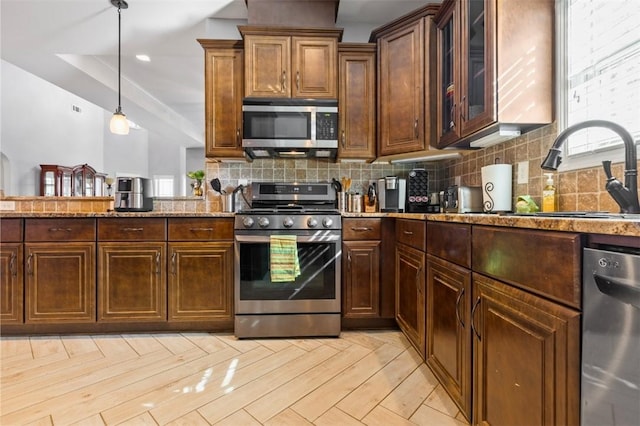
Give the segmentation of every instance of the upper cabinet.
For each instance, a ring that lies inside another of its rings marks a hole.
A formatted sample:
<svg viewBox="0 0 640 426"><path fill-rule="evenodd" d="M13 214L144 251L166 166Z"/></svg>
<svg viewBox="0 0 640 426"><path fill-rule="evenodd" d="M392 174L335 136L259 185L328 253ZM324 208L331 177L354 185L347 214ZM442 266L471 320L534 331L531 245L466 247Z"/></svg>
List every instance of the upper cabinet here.
<svg viewBox="0 0 640 426"><path fill-rule="evenodd" d="M438 5L427 6L373 31L371 39L377 42L378 56L378 156L384 156L426 151L434 140L432 121L435 107L432 91L435 73L432 69L435 56L435 28L432 17L438 11Z"/></svg>
<svg viewBox="0 0 640 426"><path fill-rule="evenodd" d="M437 127L438 147L442 148L454 145L469 146L480 145L486 136L512 136L540 125L551 123L553 119L553 62L554 2L549 0L511 1L483 0L446 0L435 18L437 26Z"/></svg>
<svg viewBox="0 0 640 426"><path fill-rule="evenodd" d="M198 40L205 50L205 135L206 143L205 156L210 157L216 157L229 158L244 157L242 146L242 118L243 68L244 50L240 41L232 40Z"/></svg>
<svg viewBox="0 0 640 426"><path fill-rule="evenodd" d="M279 27L238 26L244 39L245 63L244 73L245 89L244 93L246 97L337 99L338 95L337 83L338 65L338 42L342 34L342 29L317 29L309 28L303 29Z"/></svg>
<svg viewBox="0 0 640 426"><path fill-rule="evenodd" d="M360 159L369 161L374 159L376 155L376 73L376 45L372 43L340 43L338 55L339 69L339 136L338 159Z"/></svg>

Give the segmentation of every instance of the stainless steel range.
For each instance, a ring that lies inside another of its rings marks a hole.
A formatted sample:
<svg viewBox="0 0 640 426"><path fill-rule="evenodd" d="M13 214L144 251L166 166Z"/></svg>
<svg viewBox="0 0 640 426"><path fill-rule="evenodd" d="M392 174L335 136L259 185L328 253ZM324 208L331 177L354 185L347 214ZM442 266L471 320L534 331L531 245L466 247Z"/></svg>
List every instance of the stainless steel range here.
<svg viewBox="0 0 640 426"><path fill-rule="evenodd" d="M336 192L330 183L289 183L257 182L252 184L252 209L237 212L235 218L235 334L238 338L261 337L339 336L340 332L340 315L341 301L340 286L341 264L341 216L335 208Z"/></svg>

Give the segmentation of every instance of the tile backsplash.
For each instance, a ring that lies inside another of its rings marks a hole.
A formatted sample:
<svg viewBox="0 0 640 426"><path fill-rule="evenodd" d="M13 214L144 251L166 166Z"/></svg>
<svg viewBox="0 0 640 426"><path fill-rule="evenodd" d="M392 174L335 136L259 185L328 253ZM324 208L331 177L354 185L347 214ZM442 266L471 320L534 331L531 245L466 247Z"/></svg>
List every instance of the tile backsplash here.
<svg viewBox="0 0 640 426"><path fill-rule="evenodd" d="M352 192L364 193L370 180L386 176L406 177L412 168L425 168L429 174L429 192L438 191L456 183L456 177L460 177L460 185L481 186L481 168L486 165L501 163L513 165L513 206L518 195L530 195L540 207L545 178L540 165L557 135L556 123L532 131L512 140L483 149L466 151L460 159L437 162L396 164L333 163L322 160L288 160L275 159L257 160L252 163L219 163L211 161L206 162L207 186L207 199L215 203L216 197L208 182L216 176L221 180L223 188L232 189L238 185L240 179L251 181L295 181L302 182L339 180L344 176L352 178ZM559 200L559 209L563 211L619 211L618 207L605 189L606 178L600 166L553 174ZM517 164L524 161L528 162L529 180L524 184L517 184ZM623 163L613 164L613 175L623 180Z"/></svg>

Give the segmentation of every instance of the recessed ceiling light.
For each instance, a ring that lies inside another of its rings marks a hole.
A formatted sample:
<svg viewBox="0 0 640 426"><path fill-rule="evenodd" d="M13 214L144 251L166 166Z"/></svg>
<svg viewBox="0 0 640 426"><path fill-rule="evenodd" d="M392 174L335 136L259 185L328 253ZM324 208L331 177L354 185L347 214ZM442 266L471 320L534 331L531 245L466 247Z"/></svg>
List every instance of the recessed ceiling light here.
<svg viewBox="0 0 640 426"><path fill-rule="evenodd" d="M142 54L138 54L140 55L136 55L136 58L141 61L146 62L150 62L150 57L148 55Z"/></svg>

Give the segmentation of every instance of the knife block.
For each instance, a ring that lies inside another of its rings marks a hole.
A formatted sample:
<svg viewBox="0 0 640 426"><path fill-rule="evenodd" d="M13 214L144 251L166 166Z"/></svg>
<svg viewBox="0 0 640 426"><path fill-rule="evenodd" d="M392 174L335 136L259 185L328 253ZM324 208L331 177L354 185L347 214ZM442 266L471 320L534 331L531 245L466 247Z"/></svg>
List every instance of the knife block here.
<svg viewBox="0 0 640 426"><path fill-rule="evenodd" d="M367 213L372 213L377 212L377 199L375 200L374 205L370 205L369 201L369 197L368 195L364 195L364 212Z"/></svg>

